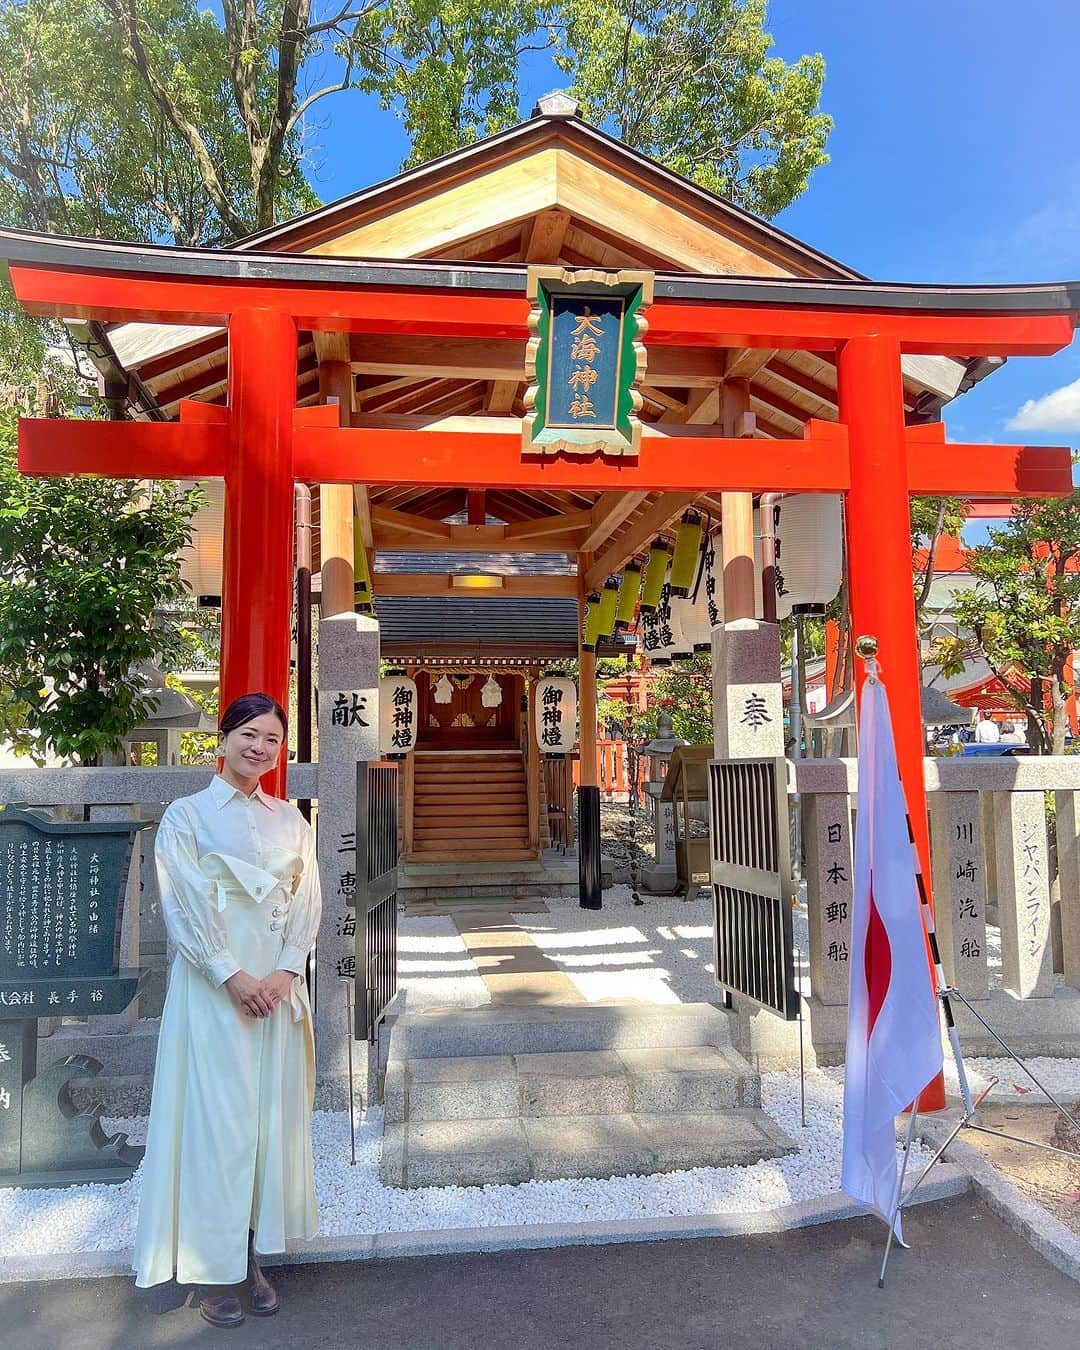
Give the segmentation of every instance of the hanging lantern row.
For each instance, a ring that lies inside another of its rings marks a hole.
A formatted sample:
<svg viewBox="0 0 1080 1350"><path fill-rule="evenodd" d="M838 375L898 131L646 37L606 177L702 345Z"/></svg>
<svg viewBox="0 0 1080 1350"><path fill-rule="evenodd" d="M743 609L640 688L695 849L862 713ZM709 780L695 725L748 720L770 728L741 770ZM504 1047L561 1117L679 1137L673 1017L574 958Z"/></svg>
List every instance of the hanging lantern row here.
<svg viewBox="0 0 1080 1350"><path fill-rule="evenodd" d="M390 759L403 759L415 747L418 728L418 699L416 682L401 670L396 669L387 672L379 681L379 737L380 755Z"/></svg>
<svg viewBox="0 0 1080 1350"><path fill-rule="evenodd" d="M372 615L374 611L373 592L367 551L364 545L361 529L355 528L354 536L354 613Z"/></svg>
<svg viewBox="0 0 1080 1350"><path fill-rule="evenodd" d="M547 673L535 685L533 696L533 712L535 736L541 753L554 758L563 758L573 751L577 735L577 688L572 679L562 674Z"/></svg>

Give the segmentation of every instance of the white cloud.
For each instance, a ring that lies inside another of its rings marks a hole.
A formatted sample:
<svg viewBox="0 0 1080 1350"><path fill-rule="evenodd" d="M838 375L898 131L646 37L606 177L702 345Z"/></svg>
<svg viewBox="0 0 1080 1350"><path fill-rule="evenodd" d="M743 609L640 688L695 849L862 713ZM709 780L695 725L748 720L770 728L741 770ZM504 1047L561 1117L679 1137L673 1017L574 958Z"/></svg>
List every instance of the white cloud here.
<svg viewBox="0 0 1080 1350"><path fill-rule="evenodd" d="M1044 432L1080 432L1080 379L1078 379L1039 398L1027 400L1006 425L1012 430Z"/></svg>

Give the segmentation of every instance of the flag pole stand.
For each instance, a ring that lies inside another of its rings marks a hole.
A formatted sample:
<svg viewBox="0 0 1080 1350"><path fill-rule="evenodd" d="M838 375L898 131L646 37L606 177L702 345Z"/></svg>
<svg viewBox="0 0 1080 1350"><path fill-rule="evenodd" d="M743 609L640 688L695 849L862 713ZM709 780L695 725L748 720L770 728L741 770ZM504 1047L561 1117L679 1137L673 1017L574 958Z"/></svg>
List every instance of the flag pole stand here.
<svg viewBox="0 0 1080 1350"><path fill-rule="evenodd" d="M945 1019L948 1038L958 1077L963 1114L907 1193L903 1194L903 1185L916 1128L918 1101L912 1104L902 1163L889 1222L889 1230L877 1288L883 1288L896 1225L900 1214L936 1164L964 1128L1057 1153L1075 1161L1075 1152L1021 1138L976 1123L975 1118L979 1108L999 1080L993 1077L977 1097L973 1097L952 1006L953 997L957 998L1073 1128L1080 1141L1080 1123L1045 1086L961 992L947 981L941 960L933 914L922 870L909 811L907 827L923 921L932 956L935 991ZM858 638L856 647L866 666L868 676L876 678L877 639Z"/></svg>

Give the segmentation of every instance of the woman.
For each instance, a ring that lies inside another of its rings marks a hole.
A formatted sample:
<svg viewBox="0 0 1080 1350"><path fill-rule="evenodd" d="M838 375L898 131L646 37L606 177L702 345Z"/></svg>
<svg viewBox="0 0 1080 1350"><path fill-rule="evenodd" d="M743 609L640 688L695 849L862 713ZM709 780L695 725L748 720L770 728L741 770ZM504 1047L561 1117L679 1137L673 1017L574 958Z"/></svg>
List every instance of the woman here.
<svg viewBox="0 0 1080 1350"><path fill-rule="evenodd" d="M313 1026L303 973L318 930L321 900L312 829L291 803L264 795L258 780L274 767L287 737L286 715L266 694L250 694L233 701L220 721L219 748L224 767L205 790L172 803L162 816L155 847L163 913L170 939L176 948L161 1024L134 1258L137 1286L146 1287L171 1279L201 1286L200 1314L215 1326L235 1326L244 1320L244 1310L233 1287L248 1277L251 1313L270 1316L278 1310L278 1296L260 1269L255 1252L281 1252L287 1238L312 1236L317 1226L310 1129L314 1084Z"/></svg>

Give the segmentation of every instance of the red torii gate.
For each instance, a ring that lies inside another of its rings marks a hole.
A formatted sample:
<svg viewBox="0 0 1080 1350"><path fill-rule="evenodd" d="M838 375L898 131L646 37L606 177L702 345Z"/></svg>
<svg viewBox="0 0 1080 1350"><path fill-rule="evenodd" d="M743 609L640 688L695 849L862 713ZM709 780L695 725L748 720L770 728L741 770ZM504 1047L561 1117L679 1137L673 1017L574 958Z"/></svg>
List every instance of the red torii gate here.
<svg viewBox="0 0 1080 1350"><path fill-rule="evenodd" d="M0 254L8 260L16 297L31 313L53 317L228 326L228 405L184 403L179 423L24 420L19 427L20 467L27 473L185 478L224 477L226 487L221 704L250 689L262 689L284 702L288 679L293 479L403 485L638 491L658 490L844 492L853 631L876 634L889 680L899 761L925 876L930 876L908 502L910 493L1002 497L1067 495L1073 489L1067 448L946 444L942 425L905 426L900 357L905 353L963 357L1053 354L1070 343L1080 312L1080 288L1064 285L956 288L721 277L657 276L646 345L777 348L837 354L840 420L808 423L804 440L730 440L708 427L646 427L638 459L585 458L523 459L517 419L368 418L341 428L335 407L295 408L298 330L517 339L528 338L524 265L369 263L308 256L162 249L0 231Z"/></svg>

